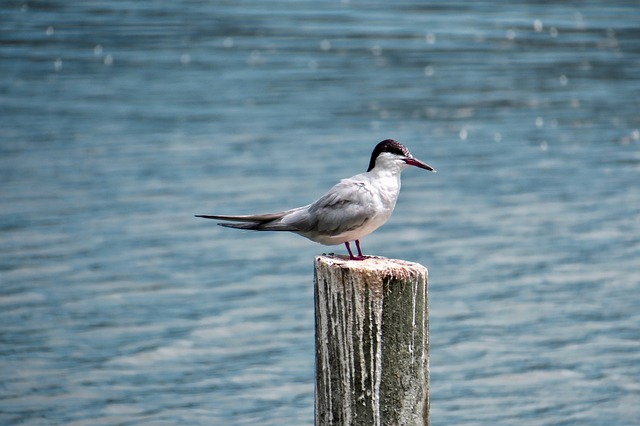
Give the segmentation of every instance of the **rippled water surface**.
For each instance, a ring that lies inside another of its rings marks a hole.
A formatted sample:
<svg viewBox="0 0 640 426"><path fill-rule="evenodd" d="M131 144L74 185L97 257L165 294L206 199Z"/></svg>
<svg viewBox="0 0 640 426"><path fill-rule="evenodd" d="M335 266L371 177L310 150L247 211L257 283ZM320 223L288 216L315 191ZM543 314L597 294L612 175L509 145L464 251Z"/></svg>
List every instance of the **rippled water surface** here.
<svg viewBox="0 0 640 426"><path fill-rule="evenodd" d="M331 250L294 235L235 232L192 217L197 213L242 213L275 211L312 202L339 179L364 171L373 145L384 138L397 138L440 173L406 170L397 209L390 222L363 241L364 252L419 262L429 268L432 425L632 425L640 416L640 6L631 1L547 2L460 2L108 1L48 1L3 1L0 38L0 424L312 425L314 371L313 256Z"/></svg>

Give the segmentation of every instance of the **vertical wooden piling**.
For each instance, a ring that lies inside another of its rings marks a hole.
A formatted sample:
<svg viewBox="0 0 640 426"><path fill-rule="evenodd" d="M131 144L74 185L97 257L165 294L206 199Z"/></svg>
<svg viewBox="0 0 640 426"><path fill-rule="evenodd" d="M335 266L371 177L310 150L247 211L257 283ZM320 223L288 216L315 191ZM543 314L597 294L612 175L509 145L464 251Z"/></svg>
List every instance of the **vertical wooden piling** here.
<svg viewBox="0 0 640 426"><path fill-rule="evenodd" d="M316 383L315 394L315 426L334 425L429 425L429 345L428 322L427 269L419 264L377 257L359 261L353 261L333 255L323 255L315 258Z"/></svg>

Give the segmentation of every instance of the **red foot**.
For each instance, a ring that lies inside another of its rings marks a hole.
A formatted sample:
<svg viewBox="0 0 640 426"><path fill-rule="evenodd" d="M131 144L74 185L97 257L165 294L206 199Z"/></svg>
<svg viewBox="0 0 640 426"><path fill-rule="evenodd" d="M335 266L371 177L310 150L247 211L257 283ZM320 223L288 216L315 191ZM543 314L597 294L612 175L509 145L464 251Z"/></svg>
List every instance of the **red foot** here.
<svg viewBox="0 0 640 426"><path fill-rule="evenodd" d="M350 257L350 260L358 261L362 261L367 259L370 257L366 256L354 256Z"/></svg>
<svg viewBox="0 0 640 426"><path fill-rule="evenodd" d="M345 245L350 256L350 260L355 260L359 261L366 260L367 258L368 257L363 255L361 250L359 240L355 240L356 245L358 252L358 256L354 256L351 250L349 242L345 242Z"/></svg>

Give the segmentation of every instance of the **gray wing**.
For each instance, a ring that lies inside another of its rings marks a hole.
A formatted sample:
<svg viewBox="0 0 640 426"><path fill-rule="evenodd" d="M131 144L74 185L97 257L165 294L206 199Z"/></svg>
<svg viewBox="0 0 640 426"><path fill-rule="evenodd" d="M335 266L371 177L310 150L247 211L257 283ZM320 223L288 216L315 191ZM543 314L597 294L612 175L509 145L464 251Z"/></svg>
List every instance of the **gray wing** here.
<svg viewBox="0 0 640 426"><path fill-rule="evenodd" d="M254 215L196 215L197 217L243 223L219 223L219 225L232 228L265 231L291 231L300 233L312 239L314 235L327 235L334 236L358 228L375 216L376 210L373 202L374 196L365 182L349 179L343 179L317 201L309 205L278 213Z"/></svg>
<svg viewBox="0 0 640 426"><path fill-rule="evenodd" d="M376 211L372 201L374 197L366 183L349 179L343 179L323 196L307 208L306 223L298 223L297 227L304 232L315 232L326 235L338 235L359 227L376 215Z"/></svg>

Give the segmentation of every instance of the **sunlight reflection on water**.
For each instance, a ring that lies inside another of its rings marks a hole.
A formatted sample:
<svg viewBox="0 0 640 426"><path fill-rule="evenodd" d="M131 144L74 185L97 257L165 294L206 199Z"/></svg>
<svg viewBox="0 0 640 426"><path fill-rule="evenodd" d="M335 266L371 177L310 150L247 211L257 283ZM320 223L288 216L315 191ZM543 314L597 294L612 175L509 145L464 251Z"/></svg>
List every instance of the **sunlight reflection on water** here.
<svg viewBox="0 0 640 426"><path fill-rule="evenodd" d="M625 425L637 422L639 323L638 297L640 132L638 7L625 2L592 2L587 5L522 3L506 9L495 2L314 3L262 2L94 2L73 4L55 1L3 5L1 104L3 127L0 137L1 208L0 369L0 421L4 424L175 424L296 425L313 423L314 338L312 256L344 248L318 246L296 236L233 232L193 218L193 214L268 212L305 204L317 198L340 178L363 171L375 142L390 137L403 141L415 155L437 168L438 175L406 170L396 211L389 223L363 241L364 252L420 262L429 268L431 334L432 424L503 424L514 423Z"/></svg>

